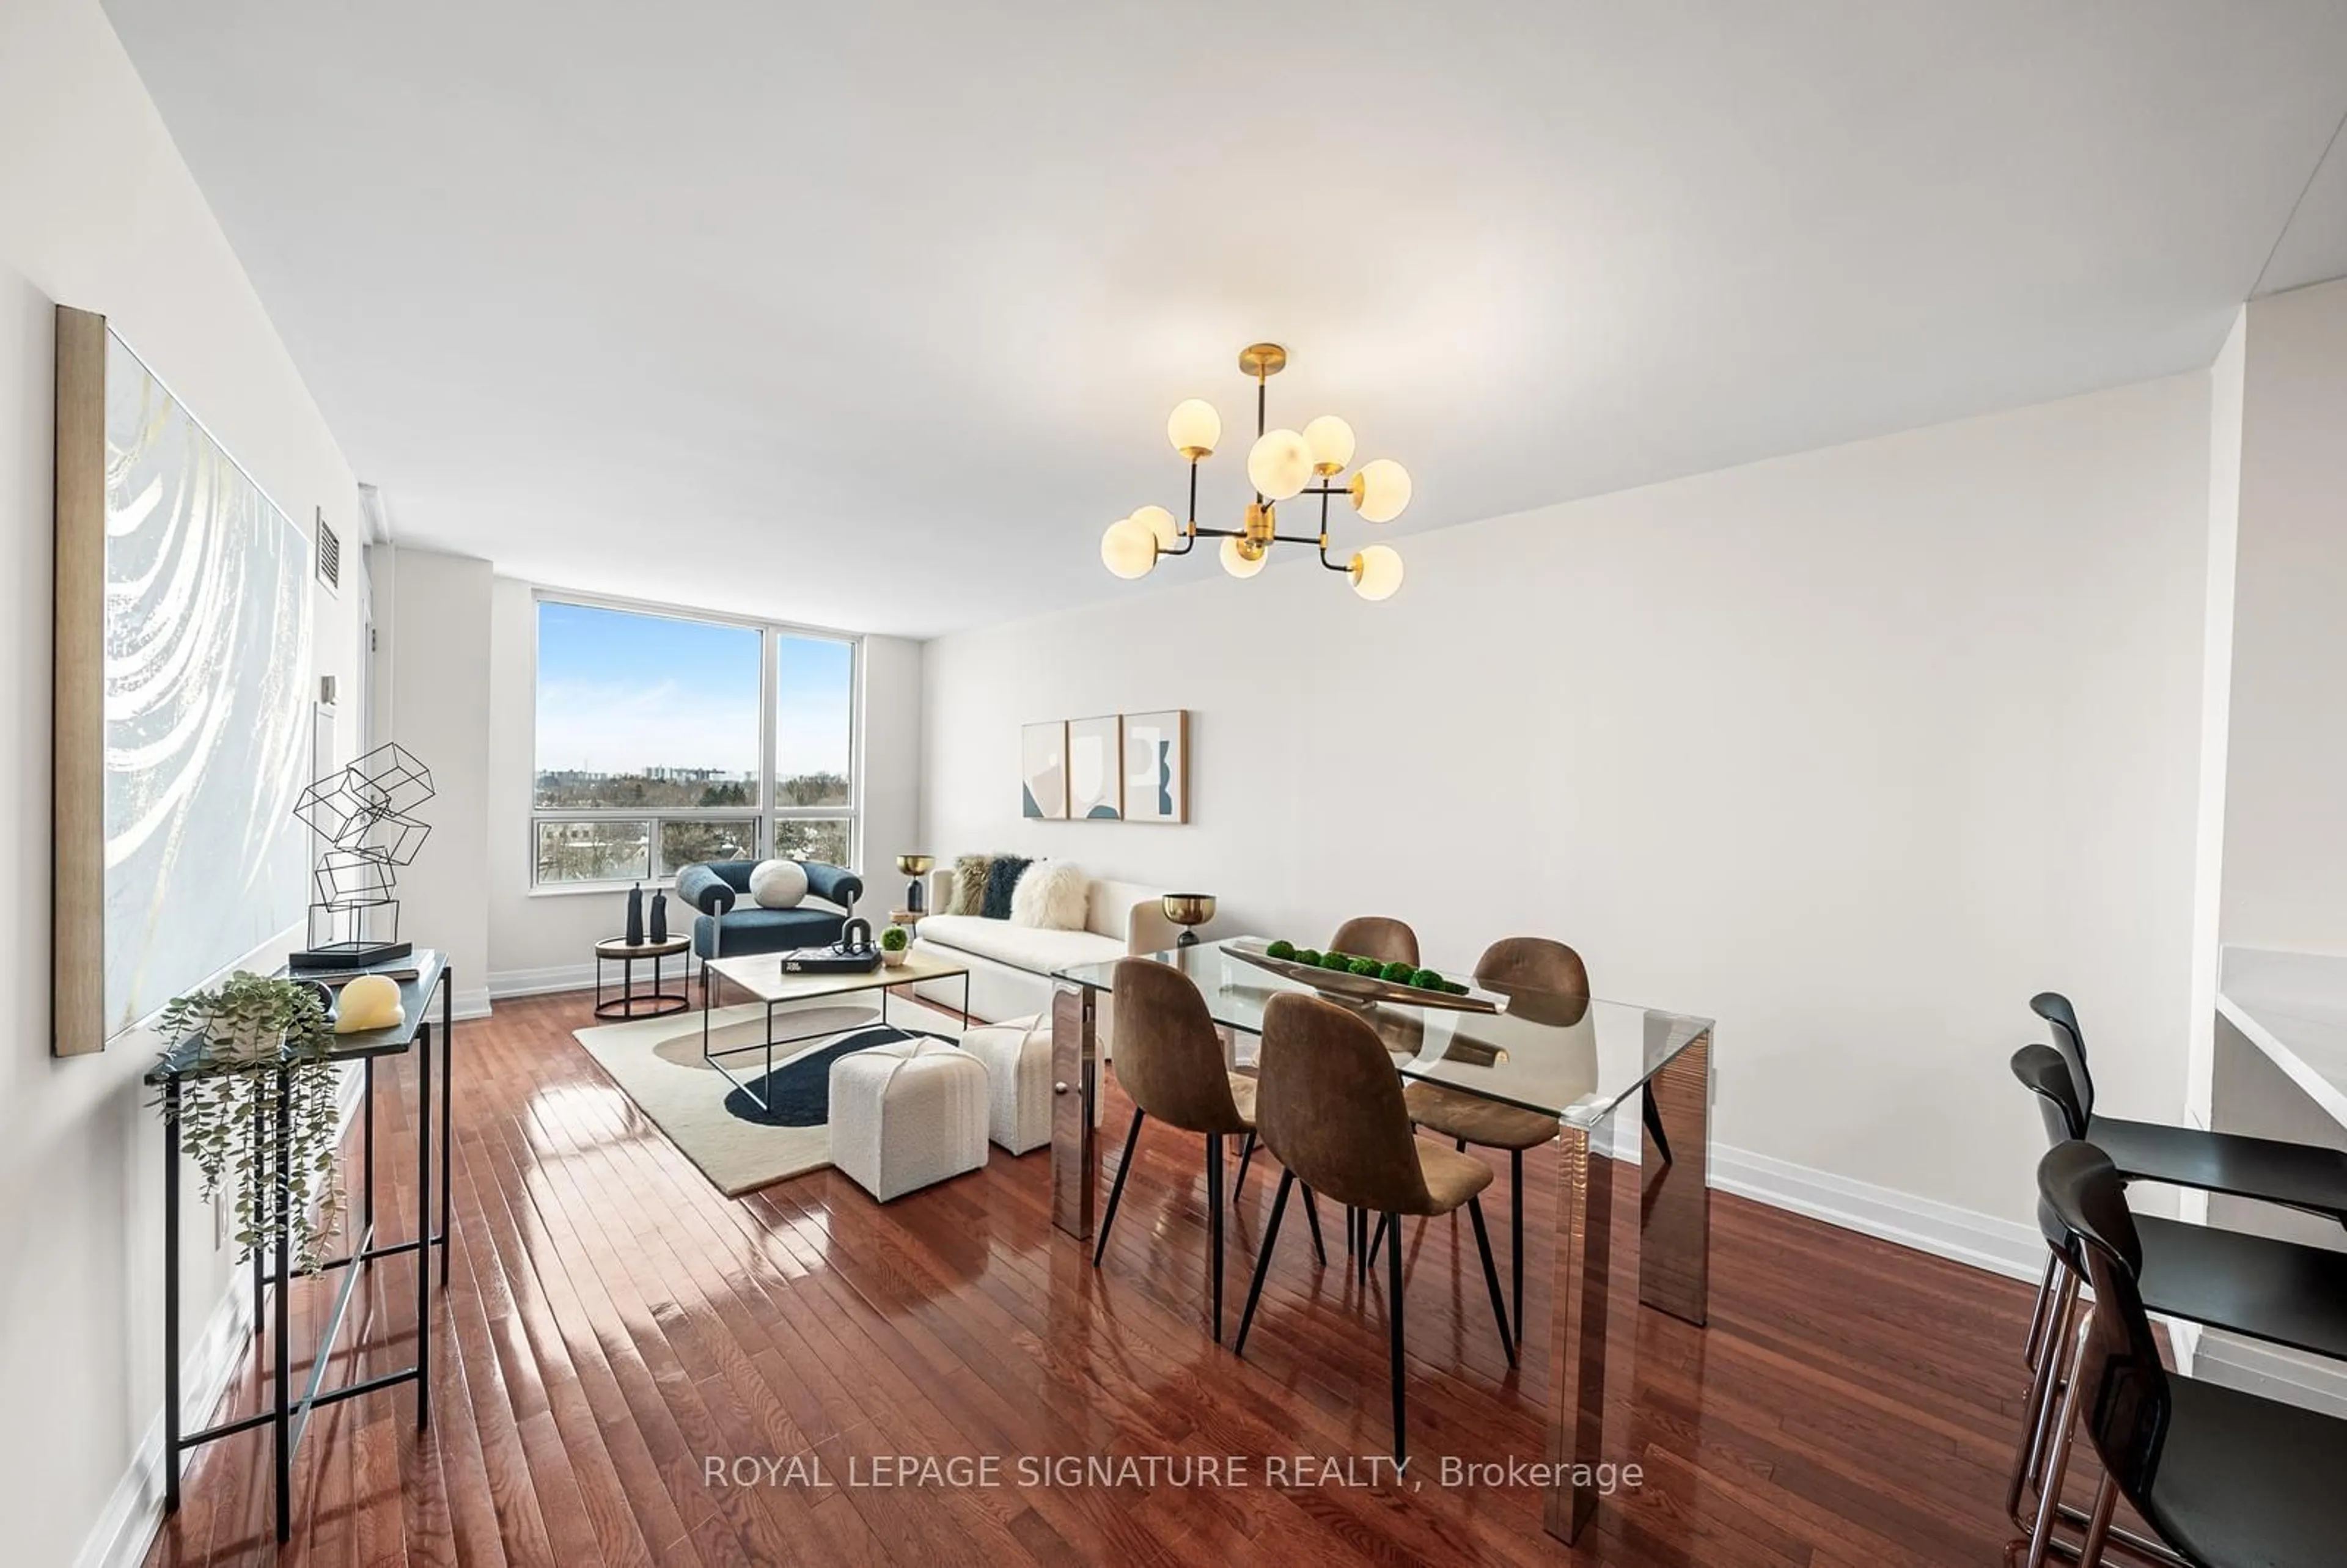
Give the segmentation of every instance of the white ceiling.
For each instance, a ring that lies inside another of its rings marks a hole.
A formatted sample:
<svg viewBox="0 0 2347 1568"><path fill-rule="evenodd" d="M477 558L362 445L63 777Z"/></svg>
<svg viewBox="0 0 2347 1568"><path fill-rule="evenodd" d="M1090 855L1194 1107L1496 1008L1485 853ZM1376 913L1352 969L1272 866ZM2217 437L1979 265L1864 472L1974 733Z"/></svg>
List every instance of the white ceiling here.
<svg viewBox="0 0 2347 1568"><path fill-rule="evenodd" d="M2347 5L2008 0L1519 4L779 5L771 0L420 0L373 6L303 0L107 0L115 23L360 477L382 487L401 540L480 555L539 581L920 635L1214 572L1205 554L1125 585L1098 565L1101 528L1143 501L1181 507L1183 468L1162 437L1166 409L1185 395L1214 400L1227 433L1203 486L1214 521L1235 513L1252 411L1234 354L1253 338L1284 341L1295 363L1272 386L1275 424L1337 411L1418 481L1405 528L1450 523L2204 364L2250 293L2347 272L2347 149L2323 159L2347 108Z"/></svg>

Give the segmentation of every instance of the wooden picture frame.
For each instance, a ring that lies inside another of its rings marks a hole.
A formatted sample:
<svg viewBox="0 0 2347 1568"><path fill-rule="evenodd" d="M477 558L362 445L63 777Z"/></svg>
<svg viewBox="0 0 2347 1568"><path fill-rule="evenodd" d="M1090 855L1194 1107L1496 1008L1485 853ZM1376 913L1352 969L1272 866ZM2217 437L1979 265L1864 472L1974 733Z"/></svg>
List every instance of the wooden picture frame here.
<svg viewBox="0 0 2347 1568"><path fill-rule="evenodd" d="M105 1048L105 829L104 686L107 488L106 407L107 324L103 316L59 304L56 312L55 520L53 683L52 1052L59 1057L98 1052Z"/></svg>
<svg viewBox="0 0 2347 1568"><path fill-rule="evenodd" d="M1185 825L1189 820L1188 760L1190 750L1188 709L1120 715L1123 774L1123 819L1130 822Z"/></svg>

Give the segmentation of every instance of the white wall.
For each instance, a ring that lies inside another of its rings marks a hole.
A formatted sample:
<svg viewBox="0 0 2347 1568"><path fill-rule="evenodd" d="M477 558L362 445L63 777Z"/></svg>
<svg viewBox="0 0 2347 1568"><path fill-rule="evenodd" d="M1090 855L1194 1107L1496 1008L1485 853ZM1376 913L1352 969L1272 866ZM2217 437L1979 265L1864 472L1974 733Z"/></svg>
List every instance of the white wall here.
<svg viewBox="0 0 2347 1568"><path fill-rule="evenodd" d="M895 871L897 856L926 851L919 818L922 725L922 644L908 640L874 636L865 639L865 703L859 717L864 818L861 862L868 894L861 910L878 930L892 909L903 907L908 879Z"/></svg>
<svg viewBox="0 0 2347 1568"><path fill-rule="evenodd" d="M1717 1016L1724 1145L2011 1221L2026 1221L2042 1130L2005 1061L2036 1032L2025 1001L2039 988L2068 989L2095 1030L2114 1112L2174 1118L2180 1109L2188 1012L2209 492L2209 377L2195 374L1408 538L1401 595L1372 607L1308 561L1231 583L1205 559L1171 567L1115 604L954 636L928 646L922 835L938 854L999 849L1070 857L1107 875L1220 894L1222 929L1322 938L1346 915L1386 912L1410 919L1435 959L1462 966L1499 934L1546 932L1579 948L1602 994ZM1194 709L1193 826L1026 823L1017 815L1018 725L1032 719L1172 707Z"/></svg>
<svg viewBox="0 0 2347 1568"><path fill-rule="evenodd" d="M406 548L377 551L379 614L391 630L383 653L390 671L376 723L379 737L398 742L431 770L436 794L419 812L433 830L414 861L398 874L400 936L448 953L454 975L454 1005L461 1017L487 1011L490 962L486 868L493 838L487 809L492 722L491 566L484 559Z"/></svg>
<svg viewBox="0 0 2347 1568"><path fill-rule="evenodd" d="M2347 280L2257 301L2247 311L2247 356L2241 421L2238 554L2224 856L2223 938L2228 945L2347 954L2347 617L2342 614L2342 589L2347 585Z"/></svg>
<svg viewBox="0 0 2347 1568"><path fill-rule="evenodd" d="M95 0L13 0L0 15L0 810L9 868L0 917L0 1503L9 1563L72 1563L103 1521L132 1544L156 1494L132 1467L152 1461L160 1409L160 1135L138 1080L152 1058L147 1044L126 1039L101 1055L56 1061L47 1055L53 304L61 302L104 313L298 524L322 507L354 559L360 531L354 477ZM207 1212L192 1203L185 1236L188 1336L192 1347L228 1276ZM351 692L359 660L348 576L343 598L317 590L316 664ZM343 703L338 746L346 757L355 742L356 702Z"/></svg>
<svg viewBox="0 0 2347 1568"><path fill-rule="evenodd" d="M536 589L525 580L496 578L488 600L487 770L482 810L487 835L481 899L486 911L490 989L498 997L579 988L593 983L592 943L622 930L624 893L532 890L528 822L534 774ZM878 924L902 889L892 870L895 856L915 849L919 733L920 645L898 638L864 638L864 706L857 716L863 828L861 862L869 891L859 911ZM671 926L683 927L692 913L681 906L671 908Z"/></svg>
<svg viewBox="0 0 2347 1568"><path fill-rule="evenodd" d="M2197 813L2194 924L2185 1102L2188 1118L2204 1128L2211 1123L2216 1023L2216 989L2221 953L2226 790L2230 752L2230 710L2248 321L2246 306L2238 316L2210 370L2208 558L2203 610L2199 795ZM2205 1215L2205 1200L2200 1194L2178 1194L2185 1218Z"/></svg>

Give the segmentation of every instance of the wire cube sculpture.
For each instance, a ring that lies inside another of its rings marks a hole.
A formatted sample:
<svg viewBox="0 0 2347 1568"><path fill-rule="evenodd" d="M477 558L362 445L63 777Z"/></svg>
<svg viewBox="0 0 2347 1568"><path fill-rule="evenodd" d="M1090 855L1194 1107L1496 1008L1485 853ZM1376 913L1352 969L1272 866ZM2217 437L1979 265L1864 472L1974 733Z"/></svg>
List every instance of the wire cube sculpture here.
<svg viewBox="0 0 2347 1568"><path fill-rule="evenodd" d="M313 876L311 925L315 953L358 956L397 941L396 868L412 863L431 830L414 812L436 794L429 770L403 746L389 742L309 785L298 799L292 813L326 845Z"/></svg>

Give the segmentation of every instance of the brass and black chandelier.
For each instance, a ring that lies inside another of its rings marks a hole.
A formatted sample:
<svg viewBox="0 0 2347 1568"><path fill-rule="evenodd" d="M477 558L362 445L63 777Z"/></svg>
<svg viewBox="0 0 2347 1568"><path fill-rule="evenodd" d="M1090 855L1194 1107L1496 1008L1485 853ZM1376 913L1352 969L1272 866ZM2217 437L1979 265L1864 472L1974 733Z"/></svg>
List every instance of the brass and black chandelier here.
<svg viewBox="0 0 2347 1568"><path fill-rule="evenodd" d="M1261 569L1274 544L1313 545L1324 569L1347 574L1356 593L1371 601L1391 598L1404 579L1401 558L1391 547L1375 543L1346 557L1330 555L1329 498L1343 495L1365 521L1380 525L1400 515L1411 498L1410 477L1399 462L1382 458L1368 461L1341 480L1355 454L1355 435L1346 421L1332 415L1317 417L1298 430L1267 428L1267 380L1285 367L1287 354L1281 345L1260 342L1240 352L1239 367L1256 381L1258 434L1247 455L1246 470L1255 493L1239 528L1205 528L1197 522L1198 466L1214 451L1221 436L1221 416L1207 401L1193 398L1177 405L1167 422L1168 440L1190 465L1188 518L1180 522L1164 507L1149 504L1108 527L1100 548L1104 566L1119 578L1136 579L1149 574L1160 559L1189 555L1201 537L1219 538L1221 565L1232 577L1249 578ZM1277 506L1299 497L1319 497L1319 528L1316 537L1278 532Z"/></svg>

